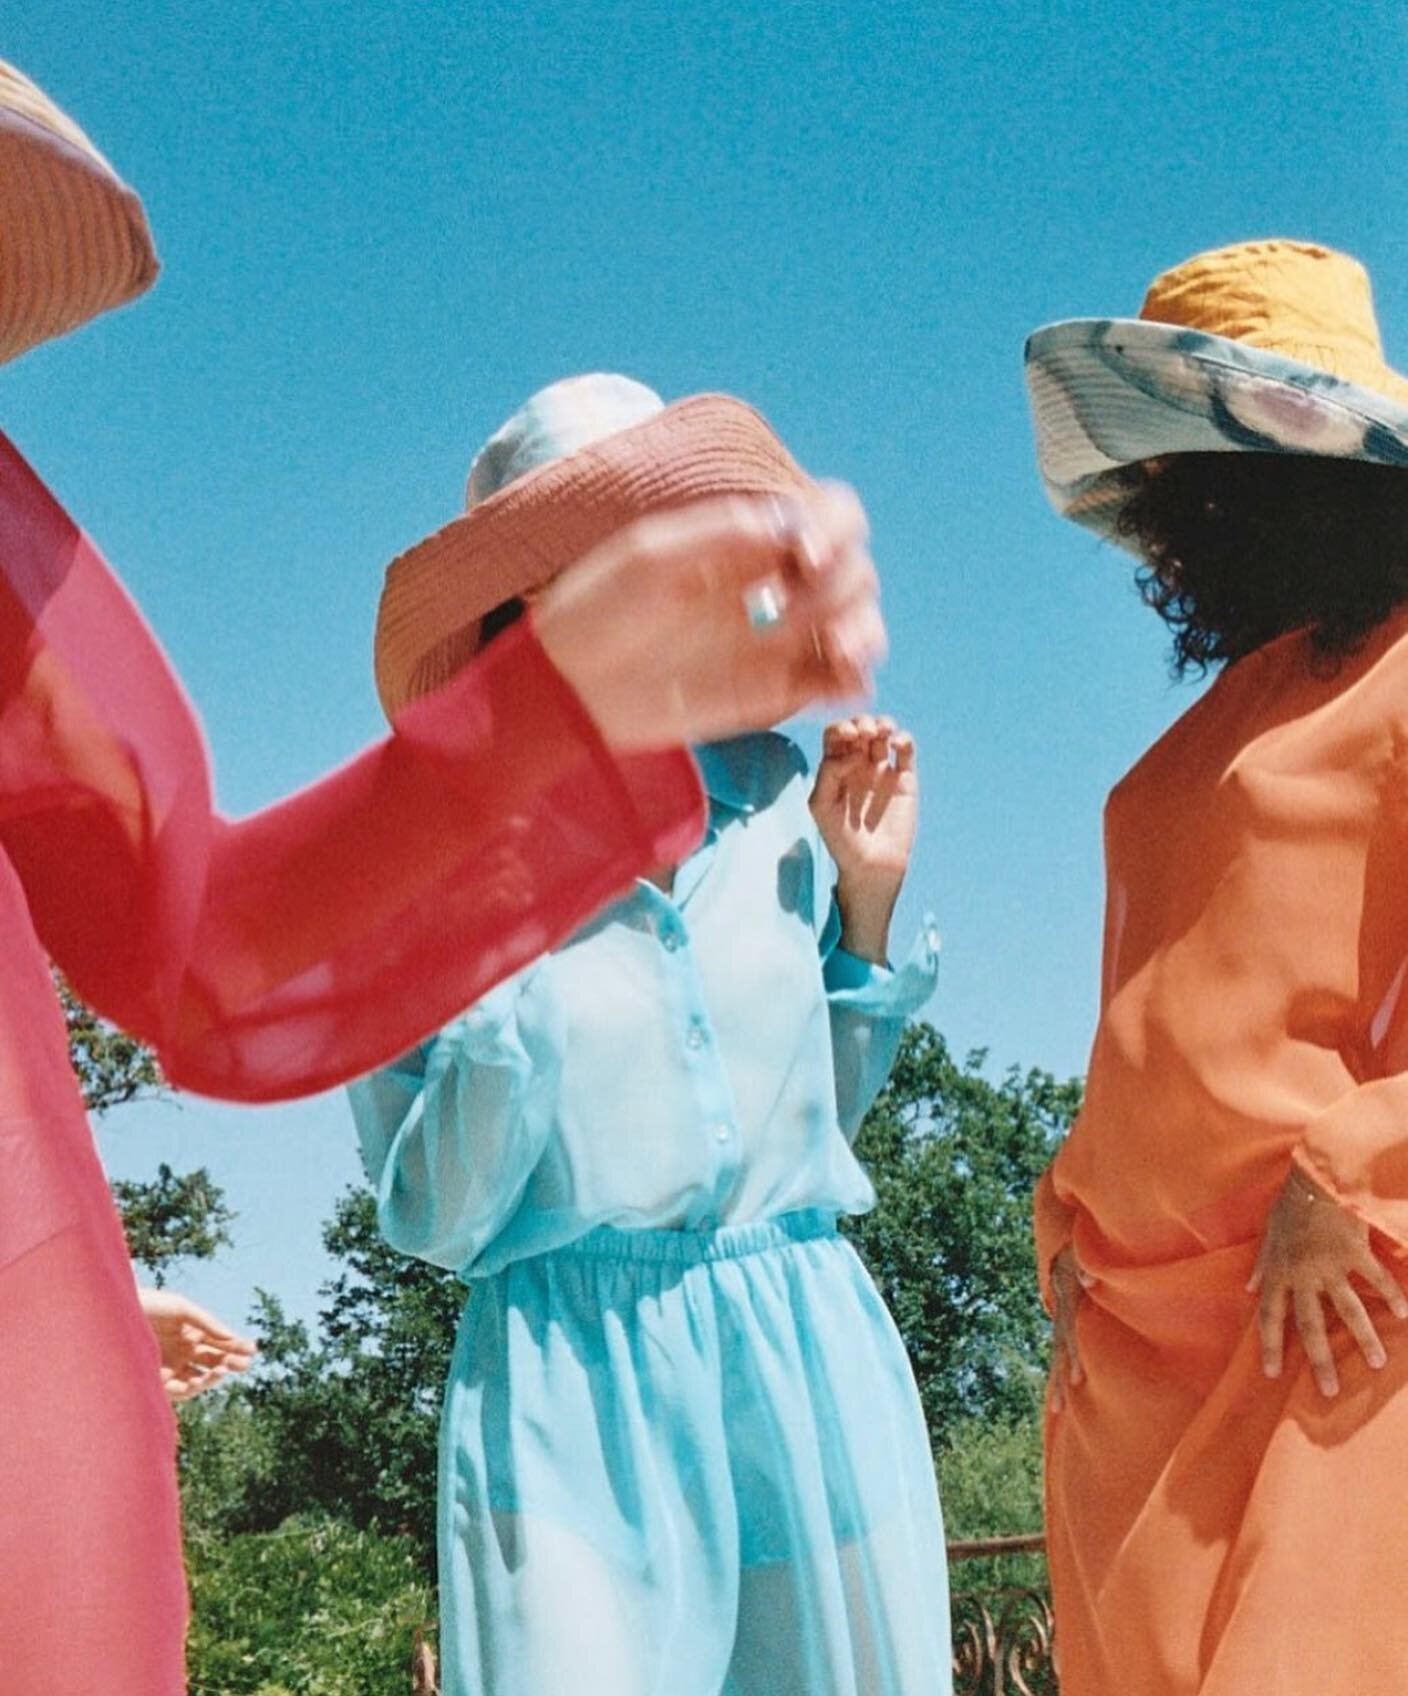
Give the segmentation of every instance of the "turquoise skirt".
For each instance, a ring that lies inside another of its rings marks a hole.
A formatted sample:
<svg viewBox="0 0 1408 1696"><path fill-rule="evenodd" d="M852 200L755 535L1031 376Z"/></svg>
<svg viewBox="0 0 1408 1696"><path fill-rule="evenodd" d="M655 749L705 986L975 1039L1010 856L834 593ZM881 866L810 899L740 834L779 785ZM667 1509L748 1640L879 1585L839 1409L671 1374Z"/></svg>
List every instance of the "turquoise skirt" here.
<svg viewBox="0 0 1408 1696"><path fill-rule="evenodd" d="M519 1262L474 1285L457 1340L441 1431L440 1520L441 1651L446 1696L940 1696L951 1688L946 1562L934 1470L916 1389L901 1341L875 1287L830 1214L810 1212L710 1232L598 1229L566 1248Z"/></svg>

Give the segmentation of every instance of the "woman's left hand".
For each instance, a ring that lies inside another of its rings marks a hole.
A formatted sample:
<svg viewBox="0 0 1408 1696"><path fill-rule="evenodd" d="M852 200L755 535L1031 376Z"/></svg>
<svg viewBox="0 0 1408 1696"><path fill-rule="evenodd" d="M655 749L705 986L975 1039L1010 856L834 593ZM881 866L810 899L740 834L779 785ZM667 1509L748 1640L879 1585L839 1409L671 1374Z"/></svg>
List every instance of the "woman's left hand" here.
<svg viewBox="0 0 1408 1696"><path fill-rule="evenodd" d="M1337 1395L1339 1383L1330 1344L1323 1302L1325 1297L1354 1338L1370 1368L1381 1368L1387 1360L1383 1344L1352 1278L1358 1278L1376 1292L1400 1321L1408 1317L1408 1296L1371 1248L1368 1228L1331 1194L1293 1166L1271 1212L1249 1288L1260 1293L1259 1322L1263 1370L1269 1378L1279 1377L1283 1362L1286 1319L1291 1312L1319 1388L1326 1397Z"/></svg>
<svg viewBox="0 0 1408 1696"><path fill-rule="evenodd" d="M247 1370L257 1349L253 1342L239 1337L211 1315L177 1292L143 1286L138 1291L140 1306L156 1338L161 1360L162 1382L170 1401L183 1402L221 1382L226 1376Z"/></svg>
<svg viewBox="0 0 1408 1696"><path fill-rule="evenodd" d="M919 793L914 737L890 718L863 716L845 719L826 727L823 755L810 802L815 822L838 871L837 896L843 927L841 946L851 953L881 965L886 957L890 921L906 873L917 828Z"/></svg>

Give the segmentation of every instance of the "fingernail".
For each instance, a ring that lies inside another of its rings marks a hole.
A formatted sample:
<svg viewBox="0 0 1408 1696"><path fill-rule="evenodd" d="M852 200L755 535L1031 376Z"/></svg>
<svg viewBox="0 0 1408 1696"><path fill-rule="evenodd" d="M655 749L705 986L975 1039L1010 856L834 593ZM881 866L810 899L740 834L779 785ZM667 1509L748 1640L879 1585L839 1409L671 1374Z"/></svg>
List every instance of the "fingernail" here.
<svg viewBox="0 0 1408 1696"><path fill-rule="evenodd" d="M1281 1371L1280 1363L1267 1362L1263 1361L1263 1374L1269 1379L1275 1379L1279 1378Z"/></svg>
<svg viewBox="0 0 1408 1696"><path fill-rule="evenodd" d="M1382 1369L1386 1364L1386 1355L1380 1350L1371 1352L1367 1358L1370 1366L1375 1369Z"/></svg>
<svg viewBox="0 0 1408 1696"><path fill-rule="evenodd" d="M1094 1288L1100 1280L1094 1275L1082 1269L1077 1271L1077 1278L1082 1287L1088 1290Z"/></svg>
<svg viewBox="0 0 1408 1696"><path fill-rule="evenodd" d="M767 497L767 506L769 521L774 534L781 543L795 540L801 525L801 514L796 502L780 495L775 494Z"/></svg>

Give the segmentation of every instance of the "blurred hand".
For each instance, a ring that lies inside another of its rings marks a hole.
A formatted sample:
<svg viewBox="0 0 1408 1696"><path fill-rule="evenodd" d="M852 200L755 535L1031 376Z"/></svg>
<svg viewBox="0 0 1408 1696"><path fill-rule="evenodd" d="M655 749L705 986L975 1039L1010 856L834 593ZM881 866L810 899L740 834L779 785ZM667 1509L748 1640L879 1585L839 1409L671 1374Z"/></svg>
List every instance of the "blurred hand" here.
<svg viewBox="0 0 1408 1696"><path fill-rule="evenodd" d="M157 1341L161 1362L161 1377L170 1401L183 1402L223 1381L228 1376L248 1369L257 1350L254 1342L241 1338L180 1293L143 1286L138 1291L140 1305Z"/></svg>
<svg viewBox="0 0 1408 1696"><path fill-rule="evenodd" d="M838 871L837 901L842 921L841 946L858 957L883 965L887 955L890 922L907 870L917 828L919 792L914 738L891 718L864 715L833 723L825 731L822 759L811 798L811 808L817 827Z"/></svg>
<svg viewBox="0 0 1408 1696"><path fill-rule="evenodd" d="M1387 1356L1372 1319L1351 1279L1357 1278L1379 1295L1398 1320L1408 1319L1408 1299L1397 1280L1372 1252L1367 1225L1349 1212L1328 1192L1294 1166L1272 1207L1249 1289L1259 1292L1259 1324L1263 1369L1267 1377L1278 1378L1283 1366L1286 1319L1291 1314L1319 1388L1326 1397L1338 1394L1339 1382L1330 1344L1323 1302L1327 1298L1340 1321L1350 1331L1370 1368L1382 1368Z"/></svg>
<svg viewBox="0 0 1408 1696"><path fill-rule="evenodd" d="M606 740L622 751L692 744L771 725L816 702L860 699L871 690L871 669L886 649L863 508L850 490L832 485L780 497L727 497L648 516L623 530L558 577L535 604L532 616L543 649L584 701ZM760 587L768 590L781 616L761 628L750 619L746 596Z"/></svg>

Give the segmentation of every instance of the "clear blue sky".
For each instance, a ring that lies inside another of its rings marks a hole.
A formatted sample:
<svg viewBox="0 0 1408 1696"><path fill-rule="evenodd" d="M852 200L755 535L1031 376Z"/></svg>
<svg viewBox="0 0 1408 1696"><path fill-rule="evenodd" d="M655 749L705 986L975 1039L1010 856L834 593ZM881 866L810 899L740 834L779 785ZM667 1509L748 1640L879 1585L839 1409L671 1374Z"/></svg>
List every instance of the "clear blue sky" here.
<svg viewBox="0 0 1408 1696"><path fill-rule="evenodd" d="M0 372L0 419L120 567L176 661L209 727L222 805L243 812L316 775L381 729L368 666L373 610L385 559L455 511L472 449L534 387L574 370L622 368L671 395L724 387L760 405L810 468L854 480L869 503L895 645L882 697L921 737L928 803L908 920L932 904L947 944L934 1018L956 1046L1068 1073L1082 1068L1094 1018L1101 909L1100 808L1107 788L1191 696L1166 682L1160 627L1135 601L1123 562L1049 515L1034 478L1019 359L1025 332L1060 315L1134 311L1152 273L1200 248L1259 234L1310 236L1349 248L1371 263L1390 350L1408 364L1408 233L1399 190L1408 160L1402 5L1065 4L445 3L285 0L195 8L162 0L8 0L1 48L67 105L146 198L166 271L139 306ZM100 1139L115 1172L208 1162L240 1210L237 1251L185 1283L238 1318L259 1281L310 1313L322 1267L316 1227L356 1163L342 1102L333 1098L267 1113L189 1105L114 1115Z"/></svg>

